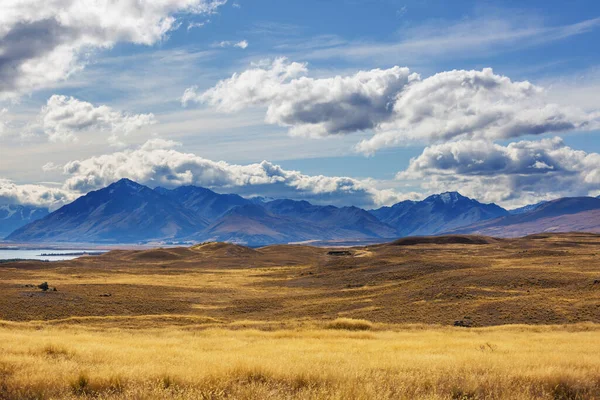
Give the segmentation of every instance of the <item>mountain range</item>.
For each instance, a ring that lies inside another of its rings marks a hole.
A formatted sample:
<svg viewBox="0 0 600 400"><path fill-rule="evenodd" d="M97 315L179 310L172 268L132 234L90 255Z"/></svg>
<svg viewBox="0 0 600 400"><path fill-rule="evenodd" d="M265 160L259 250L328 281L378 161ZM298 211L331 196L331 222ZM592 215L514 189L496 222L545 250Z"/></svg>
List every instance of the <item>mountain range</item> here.
<svg viewBox="0 0 600 400"><path fill-rule="evenodd" d="M0 239L8 235L15 230L29 223L42 218L49 214L48 209L22 205L4 204L6 205L0 205Z"/></svg>
<svg viewBox="0 0 600 400"><path fill-rule="evenodd" d="M104 188L87 194L51 213L47 210L24 206L0 206L0 232L9 241L26 242L140 243L173 241L178 242L226 241L254 246L305 241L390 240L399 237L433 235L448 233L472 233L503 237L509 237L549 231L568 231L581 230L600 233L600 199L590 197L566 198L536 204L509 211L495 204L484 204L454 192L432 195L421 201L404 201L391 206L368 211L357 207L342 207L315 205L308 202L286 199L246 198L233 194L220 194L205 188L193 186L183 186L172 190L160 187L153 189L127 179L123 179Z"/></svg>

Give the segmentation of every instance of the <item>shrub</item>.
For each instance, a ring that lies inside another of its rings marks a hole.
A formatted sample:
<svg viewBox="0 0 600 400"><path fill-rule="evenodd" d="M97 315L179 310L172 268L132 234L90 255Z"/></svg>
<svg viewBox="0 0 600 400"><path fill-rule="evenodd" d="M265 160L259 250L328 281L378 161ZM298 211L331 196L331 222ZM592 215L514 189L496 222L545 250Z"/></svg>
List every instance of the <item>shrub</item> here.
<svg viewBox="0 0 600 400"><path fill-rule="evenodd" d="M72 392L76 395L87 395L91 393L89 379L86 374L81 373L78 377L78 378L71 382L70 387L71 385Z"/></svg>

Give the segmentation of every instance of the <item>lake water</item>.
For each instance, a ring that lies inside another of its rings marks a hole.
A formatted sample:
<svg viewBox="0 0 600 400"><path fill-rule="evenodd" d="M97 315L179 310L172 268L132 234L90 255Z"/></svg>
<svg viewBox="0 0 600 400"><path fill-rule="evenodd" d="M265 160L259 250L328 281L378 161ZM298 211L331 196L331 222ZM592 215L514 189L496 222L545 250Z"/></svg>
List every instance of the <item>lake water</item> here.
<svg viewBox="0 0 600 400"><path fill-rule="evenodd" d="M0 249L0 260L17 259L22 259L52 261L59 261L75 259L84 255L83 253L91 253L96 254L106 252L99 250L71 249L63 249L59 250L55 249Z"/></svg>

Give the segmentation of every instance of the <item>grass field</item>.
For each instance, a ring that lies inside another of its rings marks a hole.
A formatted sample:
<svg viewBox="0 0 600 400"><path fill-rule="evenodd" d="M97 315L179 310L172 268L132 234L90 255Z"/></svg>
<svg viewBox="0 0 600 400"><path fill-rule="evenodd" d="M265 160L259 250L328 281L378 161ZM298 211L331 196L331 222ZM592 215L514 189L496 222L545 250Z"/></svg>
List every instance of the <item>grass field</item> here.
<svg viewBox="0 0 600 400"><path fill-rule="evenodd" d="M584 324L566 327L536 327L520 326L468 329L419 326L380 330L375 326L363 331L351 331L313 327L270 331L242 329L202 329L190 327L186 329L124 330L101 330L70 326L39 329L21 323L6 325L0 329L0 398L64 398L89 397L102 398L263 399L297 398L314 399L469 399L482 398L531 399L584 399L600 397L600 326Z"/></svg>
<svg viewBox="0 0 600 400"><path fill-rule="evenodd" d="M56 263L25 262L0 264L0 399L106 398L131 399L289 399L600 399L600 265L596 253L600 247L599 235L569 234L509 240L482 238L442 238L350 249L347 255L332 255L328 249L299 246L277 246L256 250L231 245L211 244L188 249L161 249L141 251L115 251L103 256ZM45 281L58 290L44 292L34 286Z"/></svg>

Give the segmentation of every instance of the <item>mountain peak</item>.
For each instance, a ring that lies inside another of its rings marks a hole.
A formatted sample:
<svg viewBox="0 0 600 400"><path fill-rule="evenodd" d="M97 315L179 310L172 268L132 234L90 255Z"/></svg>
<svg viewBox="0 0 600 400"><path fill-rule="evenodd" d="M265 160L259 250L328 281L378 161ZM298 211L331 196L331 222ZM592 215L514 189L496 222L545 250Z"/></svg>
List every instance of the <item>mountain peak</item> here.
<svg viewBox="0 0 600 400"><path fill-rule="evenodd" d="M123 178L109 185L106 189L112 190L119 189L126 189L132 191L138 192L146 188L146 186L140 184L127 178Z"/></svg>
<svg viewBox="0 0 600 400"><path fill-rule="evenodd" d="M425 199L425 201L432 200L441 200L443 203L448 204L452 204L462 199L470 199L462 195L458 192L454 191L450 192L446 192L439 194L435 194L430 196Z"/></svg>

